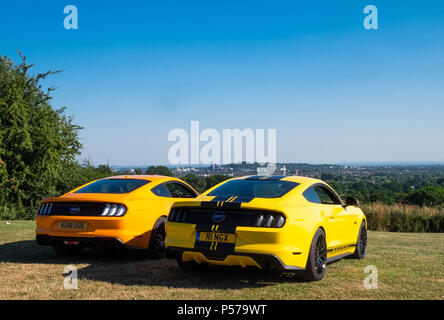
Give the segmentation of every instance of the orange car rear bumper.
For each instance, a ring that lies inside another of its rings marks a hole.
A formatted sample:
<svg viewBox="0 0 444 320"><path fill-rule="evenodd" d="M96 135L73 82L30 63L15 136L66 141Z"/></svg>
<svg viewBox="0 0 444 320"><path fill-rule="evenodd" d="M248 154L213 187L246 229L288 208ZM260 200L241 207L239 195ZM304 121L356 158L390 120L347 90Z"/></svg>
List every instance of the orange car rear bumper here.
<svg viewBox="0 0 444 320"><path fill-rule="evenodd" d="M55 241L66 239L71 239L84 242L96 242L101 243L105 239L111 239L116 243L126 247L135 248L147 248L151 231L139 235L137 230L133 230L127 227L124 217L86 217L78 216L74 217L64 216L37 216L36 221L36 238L39 244L44 245L50 245ZM67 223L71 223L75 226L82 225L82 228L72 229L62 227Z"/></svg>

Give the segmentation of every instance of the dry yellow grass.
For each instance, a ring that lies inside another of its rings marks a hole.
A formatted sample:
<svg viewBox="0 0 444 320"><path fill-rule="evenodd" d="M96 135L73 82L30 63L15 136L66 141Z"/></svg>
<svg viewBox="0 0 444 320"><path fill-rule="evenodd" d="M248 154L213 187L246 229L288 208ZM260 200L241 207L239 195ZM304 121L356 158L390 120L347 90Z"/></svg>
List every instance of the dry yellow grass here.
<svg viewBox="0 0 444 320"><path fill-rule="evenodd" d="M368 226L370 230L381 231L414 232L444 232L444 208L440 207L422 207L411 205L396 204L394 205L388 205L377 202L375 203L363 204L361 207L366 215L368 220Z"/></svg>
<svg viewBox="0 0 444 320"><path fill-rule="evenodd" d="M345 259L329 265L325 278L321 282L305 283L296 281L292 275L268 273L252 270L211 268L202 273L183 273L172 260L149 260L139 255L101 251L86 251L82 256L75 258L57 258L51 248L36 246L33 233L34 221L12 221L9 225L4 221L0 221L0 299L444 299L444 272L442 266L444 259L444 234L428 234L369 232L369 249L367 258L363 260ZM78 268L79 281L77 290L67 290L63 288L64 266L72 264ZM378 268L379 278L379 288L375 290L366 290L363 285L365 275L363 271L366 265L374 265Z"/></svg>
<svg viewBox="0 0 444 320"><path fill-rule="evenodd" d="M434 207L422 206L422 207L414 205L400 204L387 205L380 202L375 202L373 203L364 204L363 207L371 210L383 213L384 212L388 213L391 212L403 212L407 214L417 213L418 212L425 215L444 215L444 208L440 207Z"/></svg>

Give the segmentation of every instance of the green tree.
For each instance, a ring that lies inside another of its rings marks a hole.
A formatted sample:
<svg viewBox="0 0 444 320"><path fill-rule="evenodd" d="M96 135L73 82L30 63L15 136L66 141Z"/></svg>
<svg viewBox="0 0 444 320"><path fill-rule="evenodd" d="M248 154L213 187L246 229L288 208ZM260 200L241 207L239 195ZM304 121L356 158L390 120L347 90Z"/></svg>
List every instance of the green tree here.
<svg viewBox="0 0 444 320"><path fill-rule="evenodd" d="M173 176L173 174L171 171L171 170L164 166L150 166L145 170L145 174L150 175L158 175L169 176Z"/></svg>
<svg viewBox="0 0 444 320"><path fill-rule="evenodd" d="M8 177L6 165L4 161L0 158L0 205L4 204L6 201L7 197Z"/></svg>
<svg viewBox="0 0 444 320"><path fill-rule="evenodd" d="M209 189L214 186L230 178L229 176L219 174L215 174L217 175L214 175L206 177L205 182L205 190Z"/></svg>
<svg viewBox="0 0 444 320"><path fill-rule="evenodd" d="M180 178L185 181L195 188L199 193L201 193L218 184L230 178L229 176L222 175L218 174L205 177L200 177L193 174L188 174Z"/></svg>
<svg viewBox="0 0 444 320"><path fill-rule="evenodd" d="M52 71L31 75L28 70L33 66L26 63L26 58L19 53L22 59L19 64L15 64L7 57L0 56L0 195L0 206L12 206L19 210L36 207L38 202L44 197L57 194L56 183L62 171L65 162L73 161L80 152L82 146L78 138L81 127L72 123L73 119L65 114L65 108L56 110L50 105L52 87L46 90L42 88L41 81L51 74L58 73Z"/></svg>
<svg viewBox="0 0 444 320"><path fill-rule="evenodd" d="M67 161L63 164L61 172L57 180L55 188L57 191L56 197L57 196L61 195L86 183L99 179L115 175L114 171L113 171L109 165L100 165L96 168L90 161L85 161L81 164L76 161Z"/></svg>
<svg viewBox="0 0 444 320"><path fill-rule="evenodd" d="M191 174L187 174L181 178L183 180L189 184L197 191L200 193L203 193L201 192L205 191L206 183L205 185L205 180L202 178L190 173Z"/></svg>
<svg viewBox="0 0 444 320"><path fill-rule="evenodd" d="M408 195L405 199L407 203L422 206L440 206L444 205L444 188L439 186L428 186L419 189L415 191Z"/></svg>

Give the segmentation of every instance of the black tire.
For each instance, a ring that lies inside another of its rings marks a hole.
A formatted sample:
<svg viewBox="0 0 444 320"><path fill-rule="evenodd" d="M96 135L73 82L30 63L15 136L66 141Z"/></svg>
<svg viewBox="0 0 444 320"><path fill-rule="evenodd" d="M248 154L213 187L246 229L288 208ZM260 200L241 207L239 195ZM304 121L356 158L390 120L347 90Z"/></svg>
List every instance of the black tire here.
<svg viewBox="0 0 444 320"><path fill-rule="evenodd" d="M148 254L150 258L160 259L165 258L166 254L165 242L166 232L165 227L166 221L166 217L160 217L156 222L153 228L150 239L148 247Z"/></svg>
<svg viewBox="0 0 444 320"><path fill-rule="evenodd" d="M327 262L327 254L326 237L324 232L322 229L318 229L315 234L312 241L307 262L305 273L304 275L305 281L317 281L321 280L324 276L326 270Z"/></svg>
<svg viewBox="0 0 444 320"><path fill-rule="evenodd" d="M358 259L362 259L365 257L367 249L367 232L365 223L363 220L360 227L357 241L355 251L351 257L351 258Z"/></svg>
<svg viewBox="0 0 444 320"><path fill-rule="evenodd" d="M76 245L66 245L66 244L62 242L58 242L58 243L52 245L53 248L56 254L56 255L63 256L71 256L80 255L83 251L85 247L82 243L80 243Z"/></svg>

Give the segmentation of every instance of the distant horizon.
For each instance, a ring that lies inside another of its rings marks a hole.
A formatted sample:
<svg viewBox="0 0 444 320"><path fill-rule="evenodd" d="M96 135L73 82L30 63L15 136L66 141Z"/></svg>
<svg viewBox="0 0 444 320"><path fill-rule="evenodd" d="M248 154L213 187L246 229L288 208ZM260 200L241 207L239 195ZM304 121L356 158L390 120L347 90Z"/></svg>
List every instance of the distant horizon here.
<svg viewBox="0 0 444 320"><path fill-rule="evenodd" d="M440 165L444 165L444 161L398 161L388 162L380 161L382 162L375 161L377 162L352 162L330 163L318 163L296 162L277 162L278 165L291 164L312 165L316 166L327 165L354 166L404 166L420 166L422 165L427 166ZM168 168L172 168L191 167L200 168L209 167L214 164L189 164L181 165L159 164L135 165L110 165L108 166L115 168L147 168L151 166L164 166ZM243 163L232 163L230 164L216 164L219 166L238 165ZM245 163L248 164L258 164L256 163Z"/></svg>

